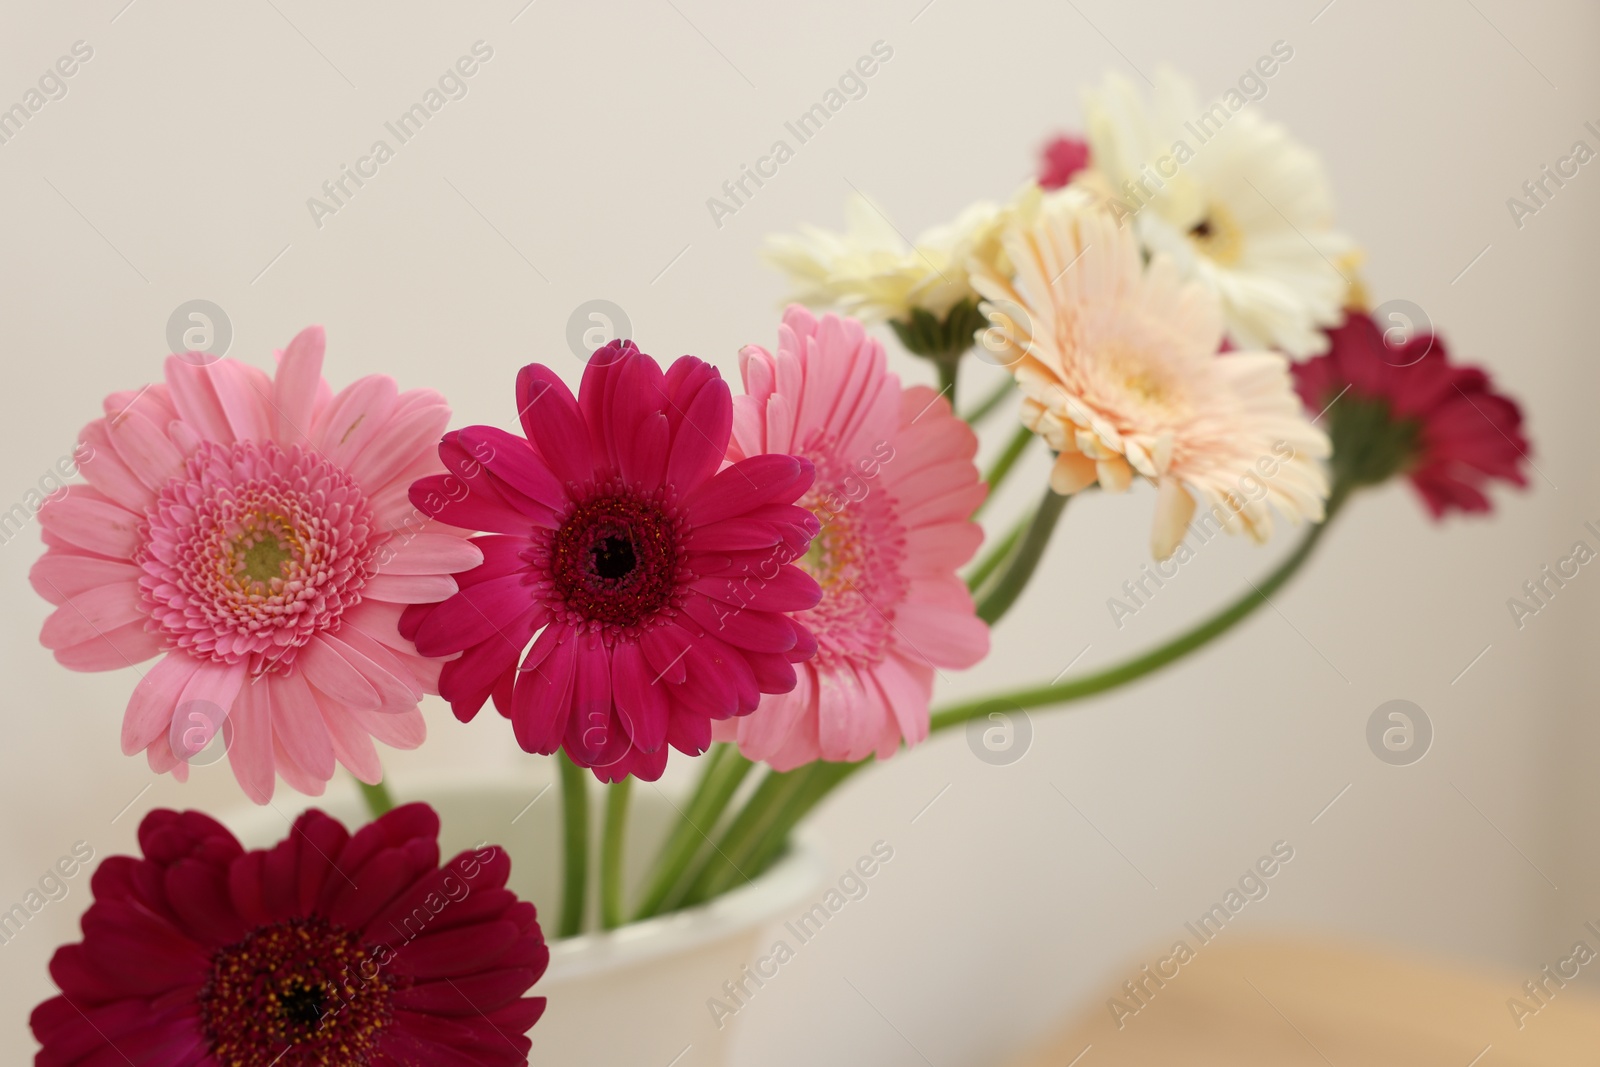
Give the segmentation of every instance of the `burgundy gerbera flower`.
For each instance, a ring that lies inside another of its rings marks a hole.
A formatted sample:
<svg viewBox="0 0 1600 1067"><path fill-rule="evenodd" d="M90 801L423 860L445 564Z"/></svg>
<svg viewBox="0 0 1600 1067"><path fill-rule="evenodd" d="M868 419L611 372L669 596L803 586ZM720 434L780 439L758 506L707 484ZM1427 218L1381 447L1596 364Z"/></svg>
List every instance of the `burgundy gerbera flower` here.
<svg viewBox="0 0 1600 1067"><path fill-rule="evenodd" d="M440 869L437 816L426 804L396 809L352 835L335 820L315 809L298 817L288 838L270 850L247 852L223 826L200 812L151 811L139 829L143 859L122 855L105 859L92 880L95 902L82 918L84 941L58 949L50 973L63 993L35 1008L30 1024L42 1045L36 1067L333 1067L521 1067L532 1045L525 1033L544 1012L545 999L522 997L545 971L549 956L533 907L505 889L511 862L495 845L464 852Z"/></svg>
<svg viewBox="0 0 1600 1067"><path fill-rule="evenodd" d="M1048 142L1041 150L1038 184L1048 191L1066 186L1074 175L1088 166L1090 155L1089 143L1080 138L1061 135Z"/></svg>
<svg viewBox="0 0 1600 1067"><path fill-rule="evenodd" d="M1436 520L1451 509L1482 513L1492 508L1484 488L1496 478L1522 486L1531 446L1522 430L1522 414L1516 402L1496 391L1483 369L1451 363L1442 338L1422 332L1393 345L1368 315L1351 311L1344 325L1327 332L1332 346L1327 353L1295 367L1296 385L1308 409L1324 412L1333 446L1333 463L1341 481L1350 486L1376 485L1399 473L1407 475Z"/></svg>
<svg viewBox="0 0 1600 1067"><path fill-rule="evenodd" d="M471 719L491 696L527 752L564 751L603 780L660 777L670 746L695 756L710 746L712 721L752 712L763 693L785 693L797 684L793 663L811 656L817 644L808 630L782 613L814 607L821 595L817 583L791 562L806 553L819 522L796 502L810 487L814 472L809 462L784 454L753 456L720 470L734 423L731 395L715 368L691 356L678 359L666 373L630 342L613 342L590 357L577 400L551 369L534 363L517 376L517 401L525 439L490 426L474 426L446 435L439 452L452 474L421 479L411 490L416 506L448 524L492 532L473 541L484 552L484 564L456 576L462 591L439 604L413 606L402 618L402 631L425 656L464 655L445 664L439 686L461 720ZM519 668L517 658L538 633Z"/></svg>

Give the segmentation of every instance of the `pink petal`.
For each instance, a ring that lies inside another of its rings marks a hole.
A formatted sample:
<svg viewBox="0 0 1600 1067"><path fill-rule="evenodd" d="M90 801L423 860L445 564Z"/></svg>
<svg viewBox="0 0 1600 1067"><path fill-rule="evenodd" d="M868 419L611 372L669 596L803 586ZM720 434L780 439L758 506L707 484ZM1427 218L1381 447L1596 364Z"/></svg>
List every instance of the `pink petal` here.
<svg viewBox="0 0 1600 1067"><path fill-rule="evenodd" d="M277 417L277 439L284 444L311 444L308 435L313 423L314 406L322 380L322 366L325 347L325 334L322 327L313 325L302 330L290 343L281 355L273 386L273 404Z"/></svg>
<svg viewBox="0 0 1600 1067"><path fill-rule="evenodd" d="M379 707L383 702L376 688L351 659L342 654L344 646L323 632L300 649L295 662L296 668L304 672L307 681L322 694L342 704L372 708Z"/></svg>
<svg viewBox="0 0 1600 1067"><path fill-rule="evenodd" d="M180 697L189 681L201 666L200 662L182 653L174 653L165 657L149 670L135 687L126 709L121 736L121 745L124 755L131 755L147 748L159 738L164 738L172 721Z"/></svg>
<svg viewBox="0 0 1600 1067"><path fill-rule="evenodd" d="M54 497L45 503L37 514L41 527L72 544L99 555L128 560L138 551L142 541L141 534L142 518L120 506L98 497L94 490L79 486L64 496Z"/></svg>
<svg viewBox="0 0 1600 1067"><path fill-rule="evenodd" d="M119 669L135 665L161 653L167 647L165 634L146 630L144 621L140 620L106 632L80 644L55 650L54 658L64 666L74 670L94 672Z"/></svg>
<svg viewBox="0 0 1600 1067"><path fill-rule="evenodd" d="M52 612L41 629L40 640L44 647L54 650L70 647L101 636L107 632L146 618L146 613L137 582L121 581L90 589L75 596Z"/></svg>
<svg viewBox="0 0 1600 1067"><path fill-rule="evenodd" d="M229 718L231 736L228 754L234 775L247 796L257 804L266 804L273 796L275 779L272 739L272 714L269 686L264 678L243 686L238 698L234 703Z"/></svg>
<svg viewBox="0 0 1600 1067"><path fill-rule="evenodd" d="M452 534L421 532L408 537L397 536L384 546L379 556L383 559L380 568L381 573L411 575L450 575L475 568L484 560L481 550L469 540Z"/></svg>
<svg viewBox="0 0 1600 1067"><path fill-rule="evenodd" d="M246 677L247 669L244 664L227 665L203 661L187 681L179 697L166 740L173 753L185 762L200 752L222 728L236 701Z"/></svg>
<svg viewBox="0 0 1600 1067"><path fill-rule="evenodd" d="M400 574L380 573L368 579L362 590L363 595L378 600L404 604L428 604L442 601L452 596L457 590L456 582L451 576L434 574Z"/></svg>
<svg viewBox="0 0 1600 1067"><path fill-rule="evenodd" d="M142 400L107 422L107 431L117 455L149 489L158 492L183 470L184 456L163 430L141 410Z"/></svg>
<svg viewBox="0 0 1600 1067"><path fill-rule="evenodd" d="M30 569L29 579L36 592L52 604L61 605L68 599L99 586L132 580L136 583L141 571L133 564L117 560L104 559L61 550L52 550L45 553Z"/></svg>
<svg viewBox="0 0 1600 1067"><path fill-rule="evenodd" d="M570 390L552 370L539 364L532 364L520 370L517 382L518 413L528 439L533 443L549 468L561 483L585 484L593 477L594 467L589 440L589 432Z"/></svg>
<svg viewBox="0 0 1600 1067"><path fill-rule="evenodd" d="M275 740L300 769L318 781L327 781L333 774L335 761L331 738L316 698L305 679L303 672L293 671L285 675L269 676L263 681L270 686L272 723Z"/></svg>

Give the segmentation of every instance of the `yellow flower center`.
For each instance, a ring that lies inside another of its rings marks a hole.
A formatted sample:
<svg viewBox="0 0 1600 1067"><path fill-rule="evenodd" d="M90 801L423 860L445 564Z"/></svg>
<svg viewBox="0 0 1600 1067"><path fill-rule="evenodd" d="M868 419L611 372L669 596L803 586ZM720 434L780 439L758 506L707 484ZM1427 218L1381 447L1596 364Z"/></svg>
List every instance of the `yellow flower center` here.
<svg viewBox="0 0 1600 1067"><path fill-rule="evenodd" d="M1241 258L1243 250L1243 230L1229 211L1219 204L1212 203L1199 222L1192 227L1188 236L1199 253L1224 266L1231 266Z"/></svg>

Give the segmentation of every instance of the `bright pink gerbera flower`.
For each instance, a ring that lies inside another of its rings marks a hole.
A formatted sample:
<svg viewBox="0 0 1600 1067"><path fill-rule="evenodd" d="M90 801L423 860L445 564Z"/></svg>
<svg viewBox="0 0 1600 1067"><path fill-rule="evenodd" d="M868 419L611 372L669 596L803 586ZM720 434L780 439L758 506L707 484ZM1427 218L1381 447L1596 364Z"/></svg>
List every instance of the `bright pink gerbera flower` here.
<svg viewBox="0 0 1600 1067"><path fill-rule="evenodd" d="M990 638L956 569L971 559L983 537L971 515L986 493L974 464L977 438L931 387L905 387L887 370L884 349L854 320L828 315L819 321L798 304L785 312L776 355L756 345L740 352L746 394L735 400L734 435L728 458L739 462L771 452L804 456L817 468L817 484L802 502L818 516L822 528L801 564L822 586L822 601L797 617L817 635L818 654L799 668L799 684L789 693L765 697L756 715L717 725L718 739L737 740L744 754L783 771L816 760L855 761L875 752L881 759L928 736L931 692L936 668L967 668L986 656Z"/></svg>
<svg viewBox="0 0 1600 1067"><path fill-rule="evenodd" d="M497 845L464 852L440 868L438 816L425 804L400 807L353 834L319 810L302 814L285 840L270 850L246 852L225 828L201 812L151 811L139 829L142 857L106 858L92 878L95 900L82 919L84 941L57 949L49 969L61 992L31 1014L42 1067L521 1067L531 1047L526 1033L544 1011L545 999L522 996L544 973L549 957L534 908L505 889L511 860Z"/></svg>
<svg viewBox="0 0 1600 1067"><path fill-rule="evenodd" d="M421 479L411 491L417 506L449 523L493 533L476 539L485 563L458 577L462 592L438 605L408 609L401 627L424 655L465 654L445 665L439 686L461 720L471 719L491 696L527 752L564 751L603 780L660 777L669 745L694 756L711 742L711 721L754 711L762 693L785 693L797 683L793 665L816 649L810 633L783 613L813 606L821 595L815 582L790 562L806 552L818 522L795 502L813 482L811 463L788 455L755 456L720 471L733 419L729 390L714 368L691 356L678 359L666 373L628 341L597 350L587 365L577 400L550 368L530 364L517 377L517 401L525 439L492 427L472 426L446 436L439 452L453 475ZM538 633L519 668L517 658Z"/></svg>
<svg viewBox="0 0 1600 1067"><path fill-rule="evenodd" d="M1052 139L1041 151L1038 185L1047 190L1059 189L1068 184L1074 175L1088 166L1090 157L1090 148L1085 139L1062 135Z"/></svg>
<svg viewBox="0 0 1600 1067"><path fill-rule="evenodd" d="M1452 364L1442 338L1422 333L1393 346L1369 316L1352 310L1343 326L1329 331L1330 351L1294 368L1298 391L1309 410L1324 412L1333 446L1333 464L1342 481L1351 486L1380 484L1396 474L1406 474L1436 520L1452 509L1468 512L1488 512L1492 505L1483 488L1497 478L1523 487L1531 445L1524 435L1518 403L1495 391L1486 373L1477 367Z"/></svg>
<svg viewBox="0 0 1600 1067"><path fill-rule="evenodd" d="M47 550L29 575L36 590L57 608L44 623L41 640L65 666L86 671L113 670L163 655L137 685L125 715L121 743L126 754L145 750L152 769L185 778L189 760L223 729L235 775L251 799L264 804L274 791L274 771L300 792L319 795L338 761L367 783L382 778L373 737L397 748L415 748L425 736L418 700L437 685L439 663L420 657L397 629L402 604L443 599L457 590L450 574L482 559L470 542L412 510L406 494L413 479L441 468L432 450L450 415L442 397L429 389L399 393L392 378L369 375L334 396L321 376L324 331L315 326L300 333L281 355L276 377L230 359L200 365L178 355L167 359L164 382L106 398L105 415L79 434L91 457L80 465L88 482L50 500L38 514Z"/></svg>

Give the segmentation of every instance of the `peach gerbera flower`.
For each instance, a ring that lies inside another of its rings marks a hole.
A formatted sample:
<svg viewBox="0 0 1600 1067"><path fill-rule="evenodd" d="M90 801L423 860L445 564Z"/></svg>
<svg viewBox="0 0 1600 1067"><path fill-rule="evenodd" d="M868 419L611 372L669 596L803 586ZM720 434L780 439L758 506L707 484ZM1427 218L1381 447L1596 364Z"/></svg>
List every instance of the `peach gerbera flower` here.
<svg viewBox="0 0 1600 1067"><path fill-rule="evenodd" d="M1012 370L1024 395L1022 419L1058 453L1050 481L1057 493L1070 494L1096 483L1112 492L1126 490L1138 474L1159 487L1152 546L1158 559L1173 554L1200 504L1221 526L1263 540L1271 533L1270 503L1290 521L1320 521L1329 486L1317 460L1330 452L1327 436L1308 422L1292 386L1286 358L1270 352L1220 352L1225 321L1219 299L1202 284L1182 281L1173 260L1159 252L1145 265L1134 233L1071 189L1050 196L1005 234L1005 247L1017 273L1013 280L979 266L973 278L990 319L998 324L985 341Z"/></svg>
<svg viewBox="0 0 1600 1067"><path fill-rule="evenodd" d="M791 692L765 695L754 714L713 724L715 738L737 741L743 754L784 771L815 760L854 761L875 753L882 759L927 737L935 668L966 668L980 661L989 649L989 636L956 569L968 562L983 538L971 515L986 493L973 462L977 437L932 387L903 387L886 366L885 349L853 319L828 315L820 319L794 304L785 312L776 355L755 344L740 352L746 395L736 398L729 461L770 453L799 455L816 466L816 482L801 503L815 513L822 527L800 564L822 587L820 603L795 615L817 638L816 656L794 666L799 680Z"/></svg>
<svg viewBox="0 0 1600 1067"><path fill-rule="evenodd" d="M436 692L442 661L425 659L397 630L403 605L444 600L458 589L452 574L475 566L483 556L463 535L413 510L407 495L413 480L442 469L434 447L450 416L443 398L431 390L398 391L393 378L371 374L334 395L322 376L324 331L316 326L301 332L281 355L276 377L232 359L201 365L176 354L166 361L165 381L106 398L105 414L79 433L93 455L80 466L88 482L52 499L38 513L47 550L30 572L32 584L56 609L44 623L40 640L64 666L83 671L113 670L160 656L143 674L126 709L121 736L124 753L146 752L152 770L185 778L190 760L222 731L235 775L252 800L264 804L273 794L275 772L301 792L320 795L338 760L365 783L382 778L373 738L398 748L416 748L426 732L418 704L424 692Z"/></svg>

